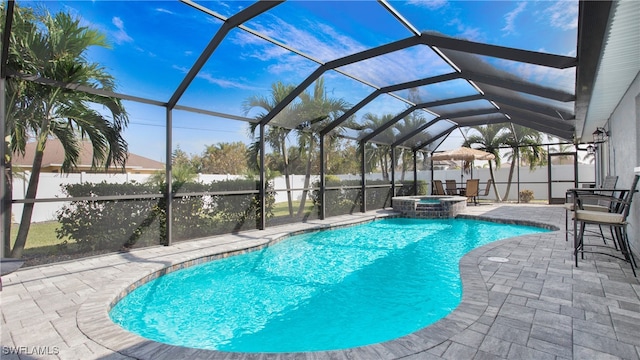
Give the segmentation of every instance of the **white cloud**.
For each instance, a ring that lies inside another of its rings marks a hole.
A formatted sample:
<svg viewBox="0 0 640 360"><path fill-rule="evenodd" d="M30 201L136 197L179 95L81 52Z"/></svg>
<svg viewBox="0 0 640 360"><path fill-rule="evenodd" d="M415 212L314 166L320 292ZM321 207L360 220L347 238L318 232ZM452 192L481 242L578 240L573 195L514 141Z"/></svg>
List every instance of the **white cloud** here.
<svg viewBox="0 0 640 360"><path fill-rule="evenodd" d="M499 60L498 68L503 68L510 73L514 74L529 82L536 84L553 88L571 93L575 91L575 68L565 69L556 69L532 64L518 63L506 60Z"/></svg>
<svg viewBox="0 0 640 360"><path fill-rule="evenodd" d="M446 25L455 26L457 30L457 34L455 36L466 40L482 42L485 38L483 34L479 28L469 27L462 21L458 18L455 18Z"/></svg>
<svg viewBox="0 0 640 360"><path fill-rule="evenodd" d="M321 62L326 62L359 52L369 48L352 37L347 36L328 24L309 19L294 23L289 23L273 17L266 25L252 24L253 29L304 53ZM349 65L340 69L348 73L379 86L416 79L412 76L424 77L452 70L426 47L415 47L403 50L404 55L399 57L394 55L383 56ZM241 48L240 52L243 57L258 59L265 63L267 72L281 76L305 77L320 65L292 53L285 49L242 31L234 31L228 39ZM465 37L478 38L478 30L463 26ZM231 86L231 84L219 82L219 86Z"/></svg>
<svg viewBox="0 0 640 360"><path fill-rule="evenodd" d="M185 74L189 71L189 68L188 68L181 66L180 66L175 65L171 67Z"/></svg>
<svg viewBox="0 0 640 360"><path fill-rule="evenodd" d="M221 88L225 88L229 89L231 88L254 91L261 90L253 86L247 84L247 80L233 80L218 78L210 73L201 71L195 76L212 84L220 86ZM185 74L189 72L189 68L174 65L173 68Z"/></svg>
<svg viewBox="0 0 640 360"><path fill-rule="evenodd" d="M571 30L577 28L578 16L578 7L577 2L571 1L559 1L554 3L543 11L544 16L549 22L552 27L558 28L564 30Z"/></svg>
<svg viewBox="0 0 640 360"><path fill-rule="evenodd" d="M114 38L116 43L120 44L128 42L133 42L133 38L132 38L126 33L123 21L118 17L113 17L112 20L113 25L119 30L111 33Z"/></svg>
<svg viewBox="0 0 640 360"><path fill-rule="evenodd" d="M165 13L167 14L174 15L175 13L171 11L164 8L156 8L156 11L159 12Z"/></svg>
<svg viewBox="0 0 640 360"><path fill-rule="evenodd" d="M519 14L523 12L528 3L523 2L518 4L518 6L512 11L508 13L504 16L506 23L502 30L507 35L517 32L515 23L517 18Z"/></svg>
<svg viewBox="0 0 640 360"><path fill-rule="evenodd" d="M272 38L282 41L287 45L321 61L327 61L345 56L366 49L363 45L353 39L338 32L328 25L312 21L301 24L291 24L275 18L269 27L253 25L256 30ZM234 36L234 43L243 46L251 45L255 47L253 56L262 60L267 60L282 56L288 51L245 33L237 32Z"/></svg>
<svg viewBox="0 0 640 360"><path fill-rule="evenodd" d="M424 7L433 10L444 7L448 4L448 0L411 0L407 2L408 4L420 7Z"/></svg>
<svg viewBox="0 0 640 360"><path fill-rule="evenodd" d="M200 72L196 77L202 79L203 79L212 84L220 86L222 88L234 88L244 90L248 90L252 91L261 90L253 86L248 85L243 81L223 79L215 77L212 74L204 72Z"/></svg>

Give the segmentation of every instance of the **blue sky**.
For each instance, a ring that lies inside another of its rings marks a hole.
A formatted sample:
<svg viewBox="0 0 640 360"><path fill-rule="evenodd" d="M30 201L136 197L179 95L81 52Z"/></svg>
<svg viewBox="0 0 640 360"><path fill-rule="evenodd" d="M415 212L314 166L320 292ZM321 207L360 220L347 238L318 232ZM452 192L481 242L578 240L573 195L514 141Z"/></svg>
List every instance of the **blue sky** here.
<svg viewBox="0 0 640 360"><path fill-rule="evenodd" d="M92 49L89 59L101 63L117 80L118 92L166 102L223 22L179 1L46 1L42 3L52 11L64 10L79 16L84 24L98 29L107 35L111 49ZM475 41L571 56L576 56L577 1L435 1L390 1L391 5L420 31L431 31ZM303 1L287 1L248 22L247 26L323 62L411 36L411 32L402 26L375 1ZM244 117L242 102L251 96L267 96L274 81L297 84L317 68L318 64L235 28L218 48L181 99L180 104ZM377 86L381 86L451 72L451 68L424 45L342 69ZM200 153L205 145L233 141L249 142L246 123L176 111L174 115L173 144L188 153ZM165 113L163 108L126 101L131 123L125 135L131 152L164 162ZM544 85L563 81L564 90L572 91L576 75L572 69L561 71L488 58L484 60L497 67ZM335 72L325 74L325 87L331 95L355 104L375 90ZM385 95L357 113L358 118L368 111L380 113L400 113L407 104ZM230 16L252 3L241 1L204 1L198 3L224 16ZM449 147L458 146L462 138L458 131L447 140ZM436 89L421 89L425 98L438 97ZM463 85L449 87L446 91L461 93L468 91ZM19 2L22 7L36 2Z"/></svg>

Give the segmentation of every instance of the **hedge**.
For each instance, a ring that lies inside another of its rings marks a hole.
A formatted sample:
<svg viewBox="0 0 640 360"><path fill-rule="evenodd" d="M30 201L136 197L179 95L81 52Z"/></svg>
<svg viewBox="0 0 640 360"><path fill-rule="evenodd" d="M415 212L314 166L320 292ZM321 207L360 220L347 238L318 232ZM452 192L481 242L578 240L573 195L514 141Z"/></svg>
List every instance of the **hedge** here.
<svg viewBox="0 0 640 360"><path fill-rule="evenodd" d="M166 244L166 200L162 197L155 199L118 200L85 200L71 201L56 213L61 226L56 230L58 238L67 237L76 241L80 251L97 250L116 250L160 244ZM184 196L174 198L172 212L173 240L184 240L248 229L255 229L260 219L259 194ZM162 194L157 186L144 183L131 182L120 184L102 182L96 183L66 184L61 186L64 193L71 197L91 197L109 195L127 195ZM173 193L221 192L258 189L259 184L253 180L227 180L208 183L195 183L173 184ZM272 187L269 186L266 202L266 216L271 218L275 197Z"/></svg>
<svg viewBox="0 0 640 360"><path fill-rule="evenodd" d="M361 211L362 203L362 192L360 180L341 180L334 176L326 176L325 183L327 188L339 188L325 191L325 200L326 204L325 211L325 216L333 216L347 214ZM391 206L391 187L371 187L366 190L367 209L377 209ZM396 188L396 196L414 195L413 182L405 182L402 187ZM319 210L322 205L319 190L314 190L310 196ZM423 195L427 193L427 184L423 181L418 181L418 193ZM370 185L389 185L389 181L381 180L370 180L365 184ZM314 187L319 187L319 183L315 182Z"/></svg>

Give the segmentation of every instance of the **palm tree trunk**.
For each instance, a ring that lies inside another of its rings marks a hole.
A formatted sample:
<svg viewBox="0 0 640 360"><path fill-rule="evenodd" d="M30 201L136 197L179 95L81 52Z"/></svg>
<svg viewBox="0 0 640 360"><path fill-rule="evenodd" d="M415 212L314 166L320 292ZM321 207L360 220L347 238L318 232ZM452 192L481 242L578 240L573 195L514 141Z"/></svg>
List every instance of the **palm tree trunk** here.
<svg viewBox="0 0 640 360"><path fill-rule="evenodd" d="M299 207L297 215L300 216L304 213L305 206L308 193L308 190L307 190L310 185L311 169L311 160L309 157L307 160L305 179L304 182L304 188Z"/></svg>
<svg viewBox="0 0 640 360"><path fill-rule="evenodd" d="M383 180L388 181L389 181L388 168L387 164L388 164L387 158L387 154L385 153L380 159L382 175L383 176Z"/></svg>
<svg viewBox="0 0 640 360"><path fill-rule="evenodd" d="M24 204L20 223L14 246L11 253L11 258L20 258L22 255L30 228L32 216L35 204L32 202L28 202ZM43 159L44 148L46 143L46 136L40 135L36 145L36 149L33 161L32 170L25 196L25 200L35 199L39 182L39 176L41 172L41 167Z"/></svg>
<svg viewBox="0 0 640 360"><path fill-rule="evenodd" d="M488 161L489 165L490 174L492 181L493 179L492 184L496 197L496 201L498 202L502 202L502 199L501 199L497 189L496 181L495 180L492 162L491 160Z"/></svg>
<svg viewBox="0 0 640 360"><path fill-rule="evenodd" d="M512 183L512 179L515 167L515 165L516 161L512 161L510 167L507 186L504 197L502 199L503 201L507 201L509 196L510 188Z"/></svg>
<svg viewBox="0 0 640 360"><path fill-rule="evenodd" d="M305 179L303 188L304 188L297 215L301 217L304 212L305 206L308 193L308 189L310 185L311 169L312 161L311 163L312 152L314 145L314 141L312 136L312 138L309 145L309 149L307 159Z"/></svg>
<svg viewBox="0 0 640 360"><path fill-rule="evenodd" d="M404 151L402 151L402 155L398 157L402 158L403 162L402 160L401 175L400 181L402 184L405 180L405 174L408 167L404 154Z"/></svg>
<svg viewBox="0 0 640 360"><path fill-rule="evenodd" d="M291 181L289 175L289 163L286 144L283 138L281 147L283 152L284 172L286 186L287 192L288 207L290 216L293 216L293 208L291 188Z"/></svg>

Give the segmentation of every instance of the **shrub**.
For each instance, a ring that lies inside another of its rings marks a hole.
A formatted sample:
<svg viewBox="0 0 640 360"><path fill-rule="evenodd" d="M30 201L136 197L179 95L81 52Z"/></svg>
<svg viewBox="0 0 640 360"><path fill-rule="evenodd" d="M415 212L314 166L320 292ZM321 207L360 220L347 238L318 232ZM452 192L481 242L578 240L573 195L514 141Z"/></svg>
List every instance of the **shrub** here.
<svg viewBox="0 0 640 360"><path fill-rule="evenodd" d="M532 190L524 189L519 192L519 196L520 202L527 203L534 199L534 194Z"/></svg>
<svg viewBox="0 0 640 360"><path fill-rule="evenodd" d="M72 197L84 197L85 200L73 200L57 212L57 218L61 225L56 231L58 238L68 237L76 241L81 251L128 248L135 246L147 246L155 244L167 244L166 225L166 201L163 195L158 198L127 200L95 200L86 198L107 195L142 195L162 193L157 185L132 182L123 184L103 183L66 184L62 186L63 192ZM191 239L245 229L255 229L260 219L259 193L219 195L215 193L220 193L246 190L255 191L259 184L252 180L227 180L208 184L198 183L173 183L173 190L187 195L174 198L172 212L172 235L175 240ZM269 184L265 205L267 217L272 217L275 194ZM213 195L200 195L196 193L214 193Z"/></svg>
<svg viewBox="0 0 640 360"><path fill-rule="evenodd" d="M396 188L396 196L410 196L414 195L414 183L408 181L403 183L402 187ZM426 195L427 193L428 187L427 183L423 180L417 180L417 195Z"/></svg>
<svg viewBox="0 0 640 360"><path fill-rule="evenodd" d="M149 227L157 219L157 214L161 206L158 199L141 199L139 200L75 200L62 207L56 214L61 225L56 231L57 236L60 240L66 236L76 241L81 251L112 249L115 250L131 237L137 237L139 242L145 244L158 243L161 237L159 226ZM158 194L157 188L151 185L133 182L122 184L108 183L104 181L100 183L86 183L61 185L63 193L71 197L82 197L89 198L99 196L136 195ZM144 237L138 225L147 224Z"/></svg>
<svg viewBox="0 0 640 360"><path fill-rule="evenodd" d="M360 211L362 206L362 193L360 180L346 180L342 181L338 178L334 176L327 176L325 179L325 184L327 188L335 188L333 189L327 189L325 193L325 215L328 216L342 215ZM366 202L368 210L391 206L391 190L389 186L368 188L366 192ZM318 190L314 190L310 196L319 211L323 203ZM389 181L381 180L368 180L366 185L389 185ZM315 182L313 187L319 187L319 183ZM398 189L398 192L403 192L408 190ZM413 182L406 186L411 186L412 190Z"/></svg>

